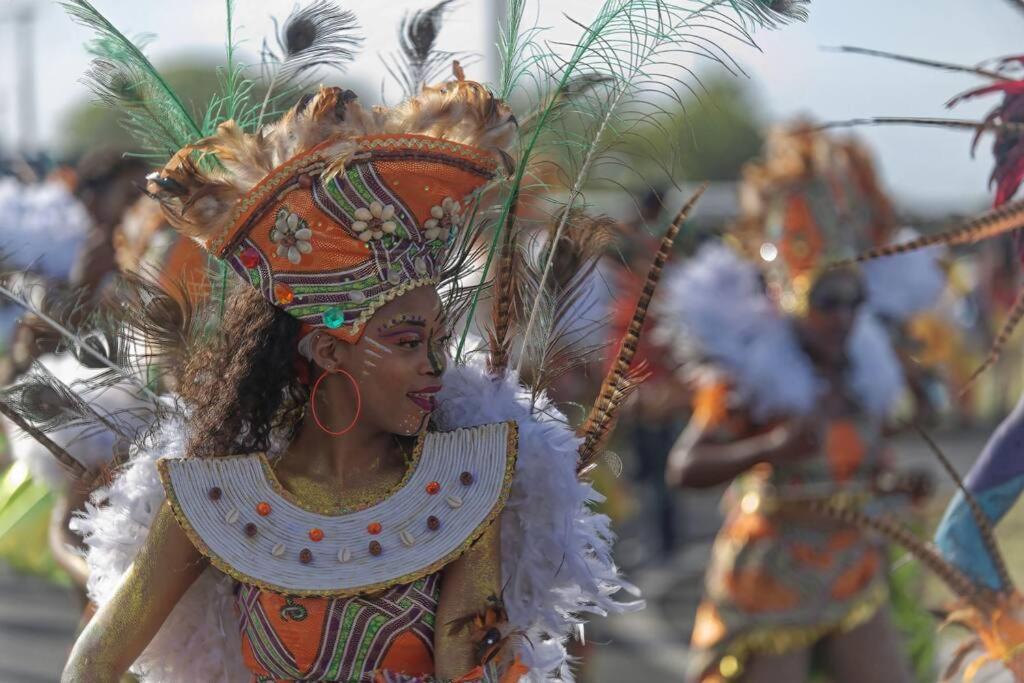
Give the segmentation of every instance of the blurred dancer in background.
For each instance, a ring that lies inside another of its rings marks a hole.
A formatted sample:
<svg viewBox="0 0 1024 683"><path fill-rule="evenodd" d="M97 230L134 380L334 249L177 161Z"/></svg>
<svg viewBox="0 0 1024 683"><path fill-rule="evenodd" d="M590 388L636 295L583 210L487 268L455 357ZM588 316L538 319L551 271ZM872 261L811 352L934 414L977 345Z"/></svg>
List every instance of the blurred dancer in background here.
<svg viewBox="0 0 1024 683"><path fill-rule="evenodd" d="M935 265L927 254L887 271L821 270L829 258L894 238L894 219L864 150L851 141L833 140L801 123L770 135L763 160L746 168L740 191L742 213L733 245L708 245L669 279L661 321L680 341L679 351L697 385L693 418L671 453L666 476L676 486L705 487L732 482L726 500L726 519L714 545L693 633L689 676L692 681L807 681L813 648L822 647L833 675L841 682L907 682L912 675L888 610L885 547L850 525L810 519L797 505L810 501L842 498L856 505L870 505L880 493L920 494L920 479L893 475L884 457L884 423L905 392L903 371L880 315L878 292L895 287L922 286L902 313L927 305L941 291L941 277L928 277Z"/></svg>

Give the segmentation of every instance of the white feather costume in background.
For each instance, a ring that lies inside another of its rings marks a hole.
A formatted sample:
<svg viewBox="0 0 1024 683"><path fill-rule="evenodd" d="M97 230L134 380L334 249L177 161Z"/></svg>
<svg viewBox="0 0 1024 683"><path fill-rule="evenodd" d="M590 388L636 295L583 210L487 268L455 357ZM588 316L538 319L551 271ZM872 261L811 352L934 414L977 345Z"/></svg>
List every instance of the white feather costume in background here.
<svg viewBox="0 0 1024 683"><path fill-rule="evenodd" d="M50 181L27 185L10 178L1 178L0 183L0 247L9 261L8 266L36 270L45 276L61 280L68 279L74 260L91 224L88 213L63 182Z"/></svg>
<svg viewBox="0 0 1024 683"><path fill-rule="evenodd" d="M50 181L34 184L24 184L11 178L0 178L0 248L5 258L5 268L14 275L8 276L9 286L27 295L38 305L41 301L44 280L49 279L66 282L91 224L91 220L86 209L62 182ZM20 307L8 304L0 308L0 344L6 344L17 321L23 313Z"/></svg>
<svg viewBox="0 0 1024 683"><path fill-rule="evenodd" d="M724 244L704 245L695 257L675 269L665 278L666 295L659 311L659 337L686 341L674 343L680 362L689 363L699 360L712 363L726 373L741 401L757 419L811 412L823 389L807 354L801 349L791 324L766 294L757 267ZM922 283L931 294L918 292L899 298L899 305L888 305L890 292L899 280L910 287L903 275L922 272L918 267L902 269L900 257L891 258L896 267L884 269L884 288L870 283L880 273L864 272L869 298L859 313L846 348L850 364L846 383L867 413L880 417L889 412L905 390L903 372L886 330L878 317L879 305L885 313L900 318L928 306L941 289L931 280ZM934 269L934 256L925 253Z"/></svg>
<svg viewBox="0 0 1024 683"><path fill-rule="evenodd" d="M885 318L902 321L932 307L940 297L946 285L947 278L939 262L944 252L942 247L936 246L930 248L906 253L888 258L868 261L860 265L867 291L867 296L871 308ZM920 235L912 228L903 228L897 234L891 244L903 244L916 239Z"/></svg>
<svg viewBox="0 0 1024 683"><path fill-rule="evenodd" d="M609 519L590 508L604 498L576 474L579 440L562 415L543 398L531 412L529 393L512 377L495 379L487 374L481 356L446 372L435 420L439 429L447 430L515 419L519 428L517 470L501 521L504 603L512 631L523 634L515 639L518 656L531 670L526 681L573 680L564 642L584 613L601 615L642 607L642 602L617 602L613 596L621 590L636 593L619 575L611 557L612 533ZM90 598L100 605L109 601L144 542L165 494L156 469L156 460L184 452L184 420L167 420L110 486L97 492L84 514L71 527L85 538L91 573L88 586ZM146 683L249 682L251 674L243 667L231 579L210 567L185 594L132 669Z"/></svg>

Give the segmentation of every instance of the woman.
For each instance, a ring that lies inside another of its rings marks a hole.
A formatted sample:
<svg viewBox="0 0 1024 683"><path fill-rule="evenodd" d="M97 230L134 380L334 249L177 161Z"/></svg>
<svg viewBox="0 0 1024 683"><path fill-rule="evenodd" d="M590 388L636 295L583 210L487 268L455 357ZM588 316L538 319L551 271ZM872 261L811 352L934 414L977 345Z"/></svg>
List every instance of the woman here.
<svg viewBox="0 0 1024 683"><path fill-rule="evenodd" d="M883 422L903 392L903 375L889 339L872 306L870 278L879 274L846 269L820 270L830 257L853 250L860 241L892 234L887 204L878 200L867 160L853 143L834 142L802 125L771 136L765 161L746 169L739 243L761 261L763 271L728 247L711 244L672 278L661 323L692 341L686 358L700 360L691 377L697 386L693 419L671 453L666 473L670 485L706 488L730 482L725 522L715 541L693 633L690 678L695 681L807 681L813 649L823 649L833 675L840 681L911 681L887 605L885 547L851 525L814 518L805 506L819 500L858 506L871 504L875 493L917 489L890 473L883 458ZM903 286L921 280L910 274ZM905 271L921 271L904 262Z"/></svg>
<svg viewBox="0 0 1024 683"><path fill-rule="evenodd" d="M199 239L253 285L237 288L225 304L216 340L193 354L181 379L181 395L190 405L185 460L160 462L166 497L136 561L78 641L65 672L66 681L116 680L137 658L209 563L236 581L243 661L255 680L362 680L387 674L456 680L488 662L505 635L500 532L492 523L507 501L517 456L516 424L501 422L440 434L426 430L441 395L451 323L438 293L449 249L459 241L460 210L495 173L497 152L506 148L516 132L509 110L476 84L458 79L372 121L347 90L322 89L261 136L241 136L227 123L218 135L178 154L149 184L176 228ZM422 134L444 116L421 116L425 110L452 107L475 122L441 138ZM224 168L204 171L192 156L195 151L216 154ZM524 668L517 660L493 659L513 680ZM262 455L220 456L270 451L273 435L289 442L268 459Z"/></svg>
<svg viewBox="0 0 1024 683"><path fill-rule="evenodd" d="M516 145L517 121L507 104L453 66L454 79L433 87L424 83L451 56L431 50L444 2L405 23L394 65L410 96L396 107L363 110L352 91L322 87L267 125L282 97L302 89L287 80L320 65L335 66L359 41L345 33L353 18L327 1L313 3L286 21L265 70L271 80L262 103L247 101L256 85L231 68L203 121L196 121L140 52L85 0L69 0L69 12L100 33L93 77L102 96L123 106L155 156L175 155L147 184L172 226L234 269L245 284L212 283L208 316L195 321L175 309L186 330L182 366L173 372L184 409L164 422L78 528L90 546L90 591L102 607L71 653L65 681L113 680L130 666L148 680L383 680L572 679L564 643L586 614L622 610L614 596L623 586L611 559L608 520L590 509L600 496L578 474L592 468L622 400L638 382L628 369L645 310L679 221L663 243L621 350L584 425L575 431L545 397L545 388L580 355L561 328L598 245L578 204L599 163L663 59L674 59L700 12L702 26L747 40L746 28L804 15L803 4L742 0L709 15L705 5L608 0L565 55L550 55L539 31L522 24L525 3L514 3L503 31L501 93L523 93L536 109L522 117L532 128L522 145ZM534 263L523 263L516 204L534 178L540 149L564 152L569 200L551 212L550 246ZM492 328L483 355L459 336L460 364L445 371L450 327L468 300L467 319L474 319L479 290L468 285L485 220L497 218L484 270L493 263ZM594 135L565 142L566 115ZM502 165L513 173L500 193L491 188ZM641 62L607 58L636 53L638 36L645 36ZM570 263L570 273L552 273L554 261ZM207 130L226 111L236 118ZM557 258L566 242L573 258Z"/></svg>

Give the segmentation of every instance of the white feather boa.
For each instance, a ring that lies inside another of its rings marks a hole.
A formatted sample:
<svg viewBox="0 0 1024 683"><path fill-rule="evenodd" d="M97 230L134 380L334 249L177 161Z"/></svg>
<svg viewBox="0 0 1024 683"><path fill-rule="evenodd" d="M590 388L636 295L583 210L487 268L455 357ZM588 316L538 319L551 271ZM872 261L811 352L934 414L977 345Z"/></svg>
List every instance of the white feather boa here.
<svg viewBox="0 0 1024 683"><path fill-rule="evenodd" d="M84 513L71 522L71 528L83 537L88 548L87 559L90 569L88 592L91 600L101 606L113 597L122 578L143 546L154 518L166 497L155 465L159 457L184 453L184 425L182 417L167 419L144 445L136 450L129 464L109 487L97 491ZM248 683L252 676L242 664L238 621L234 606L233 582L215 569L208 569L189 589L170 614L157 634L131 669L146 683L192 683L199 681L214 683Z"/></svg>
<svg viewBox="0 0 1024 683"><path fill-rule="evenodd" d="M805 352L801 349L791 324L765 293L756 267L725 245L711 244L703 246L696 256L668 274L664 281L665 294L659 307L659 338L671 341L680 361L691 362L695 355L721 368L733 383L739 399L757 419L812 412L823 386ZM904 391L904 376L887 332L869 305L860 311L849 339L847 351L850 363L846 383L867 413L879 417L889 412Z"/></svg>
<svg viewBox="0 0 1024 683"><path fill-rule="evenodd" d="M608 517L594 513L590 506L604 499L588 482L578 480L576 468L579 440L562 415L543 397L531 412L529 395L513 377L493 378L485 371L482 358L476 357L466 364L447 371L435 421L445 430L515 419L519 428L519 452L511 493L501 519L502 559L505 589L502 597L513 629L524 631L526 638L520 639L520 658L531 670L529 681L572 680L564 643L571 629L584 621L578 616L585 613L601 615L643 607L641 602L619 603L612 596L623 588L636 596L637 590L622 580L611 557L612 534Z"/></svg>
<svg viewBox="0 0 1024 683"><path fill-rule="evenodd" d="M564 641L584 613L601 615L642 606L640 602L620 603L613 596L622 589L637 592L620 578L611 557L612 534L608 517L592 512L591 505L603 499L590 485L576 477L578 438L552 406L544 401L531 413L528 394L511 378L491 379L480 360L447 371L435 420L444 430L515 419L519 427L519 452L512 490L501 519L502 555L505 590L502 595L513 629L526 635L516 639L520 660L531 668L527 681L573 680ZM231 580L210 568L187 592L132 669L146 683L191 683L195 681L246 683L250 676L243 667ZM167 421L109 488L101 490L72 528L86 539L90 569L89 595L100 606L112 598L119 582L143 544L155 514L165 498L155 464L159 457L184 451L181 420Z"/></svg>

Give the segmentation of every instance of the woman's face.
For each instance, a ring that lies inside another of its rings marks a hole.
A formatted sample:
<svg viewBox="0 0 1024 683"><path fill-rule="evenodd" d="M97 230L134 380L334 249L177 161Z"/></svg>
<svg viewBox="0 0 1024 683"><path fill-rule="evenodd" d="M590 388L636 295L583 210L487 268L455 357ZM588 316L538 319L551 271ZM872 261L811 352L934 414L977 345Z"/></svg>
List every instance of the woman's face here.
<svg viewBox="0 0 1024 683"><path fill-rule="evenodd" d="M829 362L839 362L843 360L848 339L864 299L864 291L860 277L856 272L838 270L825 272L811 288L807 315L800 324L805 343L821 358Z"/></svg>
<svg viewBox="0 0 1024 683"><path fill-rule="evenodd" d="M333 347L330 357L337 361L336 366L349 372L358 384L361 397L360 422L393 434L412 435L422 431L436 406L436 396L442 385L441 377L446 367L450 332L442 311L441 302L434 287L417 287L380 308L368 323L360 340L355 345L331 339L327 346ZM316 344L313 352L318 353L325 345ZM342 376L335 381L348 382ZM314 359L323 367L323 362L318 358Z"/></svg>

